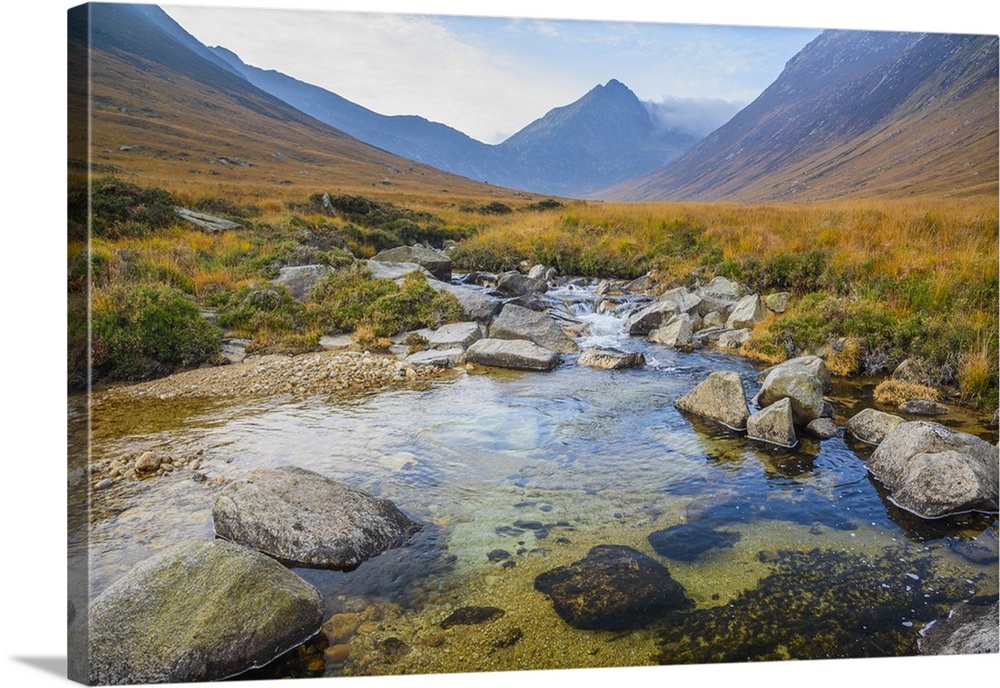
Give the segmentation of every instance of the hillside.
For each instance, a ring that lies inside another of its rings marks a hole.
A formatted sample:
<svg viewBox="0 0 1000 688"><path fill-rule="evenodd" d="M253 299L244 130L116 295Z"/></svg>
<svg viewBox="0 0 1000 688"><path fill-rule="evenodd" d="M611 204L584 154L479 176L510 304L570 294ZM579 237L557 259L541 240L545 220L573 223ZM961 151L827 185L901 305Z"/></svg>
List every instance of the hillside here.
<svg viewBox="0 0 1000 688"><path fill-rule="evenodd" d="M789 61L779 78L746 108L675 161L650 174L596 194L599 198L638 201L681 200L759 202L816 200L863 196L902 198L917 195L958 195L997 192L997 113L998 81L997 36L984 36L827 30Z"/></svg>
<svg viewBox="0 0 1000 688"><path fill-rule="evenodd" d="M94 4L70 12L69 55L70 170L119 175L146 185L162 185L177 191L212 189L215 194L229 193L306 198L313 192L365 188L375 192L399 194L427 193L472 196L513 196L513 192L474 182L394 155L361 142L293 108L281 100L253 86L187 34L158 8L134 5ZM84 77L88 45L84 12L89 9L91 74L89 84ZM89 95L92 131L88 152L85 126Z"/></svg>

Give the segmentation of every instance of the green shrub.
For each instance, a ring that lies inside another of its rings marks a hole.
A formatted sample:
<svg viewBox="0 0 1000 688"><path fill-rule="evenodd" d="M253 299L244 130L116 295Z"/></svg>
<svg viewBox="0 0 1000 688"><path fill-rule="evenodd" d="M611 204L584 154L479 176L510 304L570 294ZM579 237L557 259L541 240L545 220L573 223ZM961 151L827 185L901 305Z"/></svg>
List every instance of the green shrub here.
<svg viewBox="0 0 1000 688"><path fill-rule="evenodd" d="M174 221L174 198L166 191L159 188L142 188L134 184L112 177L93 180L90 189L91 232L96 236L115 238L142 236L155 230L167 227ZM69 216L71 221L87 225L87 188L78 184L69 190Z"/></svg>
<svg viewBox="0 0 1000 688"><path fill-rule="evenodd" d="M219 351L221 333L201 316L199 308L180 291L162 284L141 284L102 292L94 301L92 333L92 362L99 375L116 379L133 380L169 374L178 366L188 366L203 363Z"/></svg>
<svg viewBox="0 0 1000 688"><path fill-rule="evenodd" d="M295 332L300 328L305 310L302 304L294 300L285 287L271 284L254 284L232 292L224 292L214 295L212 301L217 307L217 321L221 327L249 336L263 331L276 332Z"/></svg>

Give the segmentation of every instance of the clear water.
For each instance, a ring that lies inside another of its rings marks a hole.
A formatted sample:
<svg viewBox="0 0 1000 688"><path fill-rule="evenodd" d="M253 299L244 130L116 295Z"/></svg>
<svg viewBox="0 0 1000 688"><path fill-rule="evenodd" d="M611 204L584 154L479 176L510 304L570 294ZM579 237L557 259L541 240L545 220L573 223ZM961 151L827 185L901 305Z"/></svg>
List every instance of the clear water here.
<svg viewBox="0 0 1000 688"><path fill-rule="evenodd" d="M195 482L189 469L152 480L122 483L94 493L88 545L92 595L140 560L182 538L212 538L211 502L221 483L263 466L298 465L389 499L426 527L408 546L383 554L349 573L296 569L323 593L329 614L357 614L355 629L338 652L327 652L324 634L259 673L260 677L441 672L911 654L921 628L963 601L997 599L996 515L965 515L928 523L894 508L864 468L870 449L840 438L820 442L803 438L793 452L762 445L718 426L679 414L672 402L713 370L739 371L749 396L756 392L758 370L744 359L714 352L681 353L621 335L621 317L593 314L590 293L563 289L554 308L591 325L581 345L612 345L646 354L647 367L610 372L577 365L573 356L550 374L478 369L427 385L349 396L272 399L225 403L148 401L134 407L97 408L94 417L94 458L110 458L158 447L178 456L201 451L205 481ZM532 583L539 573L580 560L596 544L630 545L665 565L695 603L694 611L630 632L583 631L566 624ZM657 555L646 538L655 531L696 520L739 539L678 560ZM479 624L441 628L440 622L466 605L498 607L504 615ZM857 410L864 383L840 384L832 396L840 424ZM996 442L982 418L966 414L949 422ZM503 560L487 556L497 549L508 553Z"/></svg>

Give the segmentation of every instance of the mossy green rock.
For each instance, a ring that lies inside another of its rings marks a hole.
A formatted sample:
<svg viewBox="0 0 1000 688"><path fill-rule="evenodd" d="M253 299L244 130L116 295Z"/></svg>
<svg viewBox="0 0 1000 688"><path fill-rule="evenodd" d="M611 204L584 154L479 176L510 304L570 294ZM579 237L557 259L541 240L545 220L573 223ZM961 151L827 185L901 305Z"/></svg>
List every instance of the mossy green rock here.
<svg viewBox="0 0 1000 688"><path fill-rule="evenodd" d="M90 681L95 684L138 684L219 680L265 664L314 635L321 627L324 612L322 599L317 590L274 560L246 548L225 541L183 542L145 561L107 588L91 605L89 615Z"/></svg>

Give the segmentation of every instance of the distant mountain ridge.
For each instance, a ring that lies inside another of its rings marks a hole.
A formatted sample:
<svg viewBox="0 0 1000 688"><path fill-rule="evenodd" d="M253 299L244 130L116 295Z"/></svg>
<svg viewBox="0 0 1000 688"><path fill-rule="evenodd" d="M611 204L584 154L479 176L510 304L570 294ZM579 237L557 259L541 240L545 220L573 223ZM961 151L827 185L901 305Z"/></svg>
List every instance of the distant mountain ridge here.
<svg viewBox="0 0 1000 688"><path fill-rule="evenodd" d="M254 85L310 115L365 142L401 156L450 172L504 187L563 196L582 195L647 172L680 155L698 140L696 136L663 128L627 86L612 78L606 85L598 85L575 102L552 110L498 145L484 144L453 128L416 116L389 116L376 113L331 92L276 71L247 65L234 53L222 46L208 49Z"/></svg>
<svg viewBox="0 0 1000 688"><path fill-rule="evenodd" d="M825 31L791 59L776 81L732 119L675 160L649 174L595 194L598 198L634 201L685 200L714 201L752 201L817 200L856 195L901 196L932 193L973 193L997 189L997 128L998 68L996 36L858 31Z"/></svg>

